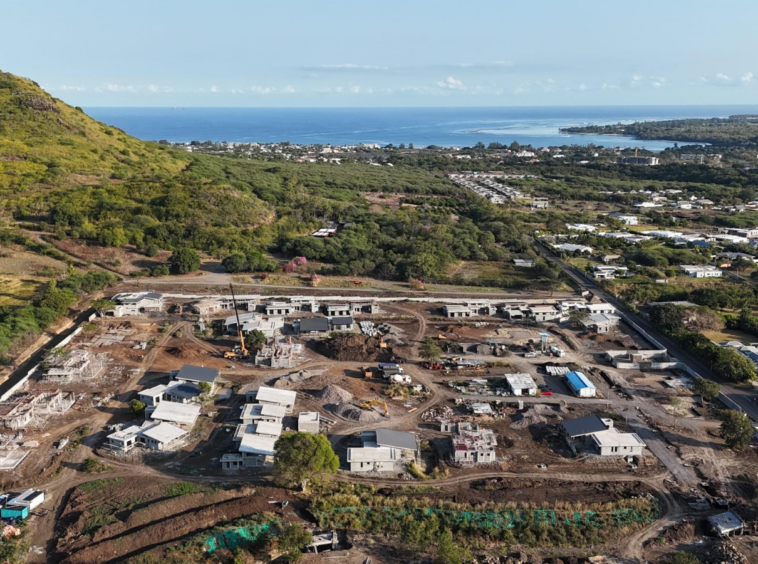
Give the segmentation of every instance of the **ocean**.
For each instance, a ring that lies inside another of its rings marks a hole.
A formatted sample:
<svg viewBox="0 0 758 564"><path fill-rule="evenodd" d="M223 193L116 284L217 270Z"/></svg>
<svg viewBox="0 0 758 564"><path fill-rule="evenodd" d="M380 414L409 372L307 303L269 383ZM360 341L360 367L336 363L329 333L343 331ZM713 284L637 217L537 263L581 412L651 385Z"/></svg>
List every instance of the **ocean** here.
<svg viewBox="0 0 758 564"><path fill-rule="evenodd" d="M166 140L174 142L212 141L273 143L287 141L298 144L348 144L369 143L424 146L472 146L480 141L487 144L492 142L530 144L535 147L580 144L645 148L658 151L674 145L668 141L639 141L628 137L564 134L559 132L560 127L652 120L721 117L742 113L758 114L758 106L588 106L581 107L412 108L222 108L96 107L84 108L88 115L144 140Z"/></svg>

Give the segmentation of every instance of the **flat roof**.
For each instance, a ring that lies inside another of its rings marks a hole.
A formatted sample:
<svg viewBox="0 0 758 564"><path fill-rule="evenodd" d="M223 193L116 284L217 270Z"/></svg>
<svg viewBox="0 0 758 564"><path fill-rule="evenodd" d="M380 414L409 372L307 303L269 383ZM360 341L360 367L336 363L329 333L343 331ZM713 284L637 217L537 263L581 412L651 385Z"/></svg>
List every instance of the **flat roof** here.
<svg viewBox="0 0 758 564"><path fill-rule="evenodd" d="M378 429L374 431L368 431L364 433L374 433L376 444L381 447L384 446L404 449L409 450L417 450L417 444L416 435L412 433L383 429Z"/></svg>
<svg viewBox="0 0 758 564"><path fill-rule="evenodd" d="M606 431L608 428L599 416L595 415L569 420L564 420L561 425L570 437L576 437Z"/></svg>
<svg viewBox="0 0 758 564"><path fill-rule="evenodd" d="M130 425L108 435L107 436L108 439L125 440L137 434L141 429L141 427L137 425Z"/></svg>
<svg viewBox="0 0 758 564"><path fill-rule="evenodd" d="M201 406L193 403L187 404L172 402L160 402L150 416L152 419L180 423L189 425L193 423L199 415L201 410Z"/></svg>
<svg viewBox="0 0 758 564"><path fill-rule="evenodd" d="M144 395L154 397L162 394L167 388L166 384L161 384L150 388L144 389L137 394L139 395Z"/></svg>
<svg viewBox="0 0 758 564"><path fill-rule="evenodd" d="M242 437L238 450L243 453L264 455L265 456L274 456L274 447L277 439L274 437L246 433Z"/></svg>
<svg viewBox="0 0 758 564"><path fill-rule="evenodd" d="M296 391L271 388L262 386L257 391L255 398L256 402L267 402L288 405L294 405L297 395Z"/></svg>
<svg viewBox="0 0 758 564"><path fill-rule="evenodd" d="M181 379L191 381L201 381L209 383L214 383L219 374L219 370L191 365L184 365L175 376L175 379Z"/></svg>
<svg viewBox="0 0 758 564"><path fill-rule="evenodd" d="M727 534L742 527L744 523L741 518L732 511L728 511L717 515L708 516L709 523L721 534Z"/></svg>
<svg viewBox="0 0 758 564"><path fill-rule="evenodd" d="M277 438L281 435L283 427L281 423L278 423L261 421L249 426L251 428L253 434L277 437Z"/></svg>
<svg viewBox="0 0 758 564"><path fill-rule="evenodd" d="M329 332L329 322L327 318L321 317L316 317L314 318L305 318L300 320L299 329L300 332Z"/></svg>
<svg viewBox="0 0 758 564"><path fill-rule="evenodd" d="M239 316L240 323L244 323L244 322L249 320L253 320L259 317L257 313L254 312L241 314ZM233 315L228 317L224 321L224 325L237 325L237 315Z"/></svg>
<svg viewBox="0 0 758 564"><path fill-rule="evenodd" d="M587 388L590 389L595 389L594 384L588 379L584 373L578 371L574 372L570 372L566 373L566 377L569 383L574 390L578 391L578 390Z"/></svg>
<svg viewBox="0 0 758 564"><path fill-rule="evenodd" d="M176 440L188 434L187 431L165 422L161 422L156 425L141 430L140 434L159 442L166 443Z"/></svg>
<svg viewBox="0 0 758 564"><path fill-rule="evenodd" d="M298 416L298 422L316 422L320 421L320 412L300 412Z"/></svg>
<svg viewBox="0 0 758 564"><path fill-rule="evenodd" d="M390 462L397 459L395 449L386 447L363 447L359 448L348 448L347 457L347 462Z"/></svg>
<svg viewBox="0 0 758 564"><path fill-rule="evenodd" d="M257 404L249 403L244 405L241 416L243 418L256 416L282 418L286 415L286 409L284 406L267 404Z"/></svg>
<svg viewBox="0 0 758 564"><path fill-rule="evenodd" d="M536 388L536 384L532 377L528 374L524 373L519 373L515 374L507 374L504 376L506 380L512 388L524 389L525 388Z"/></svg>
<svg viewBox="0 0 758 564"><path fill-rule="evenodd" d="M609 429L592 434L592 437L596 444L601 447L608 446L630 447L641 446L646 446L645 444L636 433L622 433L614 428Z"/></svg>
<svg viewBox="0 0 758 564"><path fill-rule="evenodd" d="M334 317L331 319L331 323L335 325L352 325L354 322L352 317L348 316L344 316L342 317Z"/></svg>

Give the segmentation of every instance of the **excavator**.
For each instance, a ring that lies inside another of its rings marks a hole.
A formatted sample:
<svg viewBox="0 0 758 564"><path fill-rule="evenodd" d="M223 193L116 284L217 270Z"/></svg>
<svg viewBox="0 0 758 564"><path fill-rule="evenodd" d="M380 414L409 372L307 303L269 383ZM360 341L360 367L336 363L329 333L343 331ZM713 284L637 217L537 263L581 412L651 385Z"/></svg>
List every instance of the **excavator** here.
<svg viewBox="0 0 758 564"><path fill-rule="evenodd" d="M236 303L236 300L232 284L230 282L230 287L237 324L237 332L239 340L239 346L232 351L227 351L223 354L225 359L232 359L239 360L249 358L249 352L245 345L244 337Z"/></svg>
<svg viewBox="0 0 758 564"><path fill-rule="evenodd" d="M379 400L369 400L369 401L359 404L359 407L363 409L370 410L372 409L374 405L379 405L383 406L384 412L384 416L387 417L389 416L388 411L387 403L383 401Z"/></svg>

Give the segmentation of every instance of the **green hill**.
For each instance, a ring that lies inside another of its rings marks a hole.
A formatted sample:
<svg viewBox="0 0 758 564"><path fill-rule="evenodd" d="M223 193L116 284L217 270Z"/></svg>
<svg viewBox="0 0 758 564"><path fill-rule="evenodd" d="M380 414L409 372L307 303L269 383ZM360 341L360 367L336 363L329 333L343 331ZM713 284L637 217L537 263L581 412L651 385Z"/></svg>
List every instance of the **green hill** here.
<svg viewBox="0 0 758 564"><path fill-rule="evenodd" d="M188 159L157 144L143 142L127 135L121 130L95 121L78 108L73 108L51 96L30 80L0 72L0 190L17 192L48 186L58 187L74 184L98 184L105 179L124 179L137 174L176 173L187 167Z"/></svg>

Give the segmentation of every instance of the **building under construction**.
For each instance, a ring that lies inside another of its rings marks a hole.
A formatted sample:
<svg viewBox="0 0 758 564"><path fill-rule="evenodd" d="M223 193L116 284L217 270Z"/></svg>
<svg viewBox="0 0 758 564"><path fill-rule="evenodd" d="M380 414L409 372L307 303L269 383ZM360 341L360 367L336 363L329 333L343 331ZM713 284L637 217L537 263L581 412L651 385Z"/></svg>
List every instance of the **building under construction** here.
<svg viewBox="0 0 758 564"><path fill-rule="evenodd" d="M287 338L273 339L265 346L256 352L254 361L256 366L263 366L273 368L289 368L296 365L302 351L302 344L292 344L290 337Z"/></svg>

